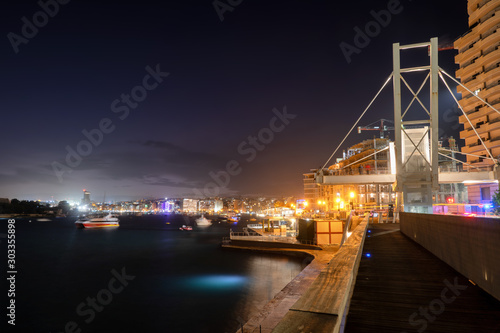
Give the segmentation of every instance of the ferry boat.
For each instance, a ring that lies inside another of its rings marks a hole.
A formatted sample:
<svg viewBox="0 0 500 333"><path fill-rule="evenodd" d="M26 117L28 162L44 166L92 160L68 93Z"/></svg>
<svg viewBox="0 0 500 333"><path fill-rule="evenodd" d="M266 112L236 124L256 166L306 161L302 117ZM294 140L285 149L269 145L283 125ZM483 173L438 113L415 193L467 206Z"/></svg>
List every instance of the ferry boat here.
<svg viewBox="0 0 500 333"><path fill-rule="evenodd" d="M119 218L115 215L109 214L105 216L95 217L86 217L80 218L75 222L76 228L92 228L115 227L119 227Z"/></svg>

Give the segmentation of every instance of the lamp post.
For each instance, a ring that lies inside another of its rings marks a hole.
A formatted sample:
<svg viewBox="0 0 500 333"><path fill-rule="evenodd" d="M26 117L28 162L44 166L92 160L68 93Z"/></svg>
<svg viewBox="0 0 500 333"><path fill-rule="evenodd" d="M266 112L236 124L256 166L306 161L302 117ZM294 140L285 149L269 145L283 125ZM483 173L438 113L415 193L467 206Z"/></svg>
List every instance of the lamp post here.
<svg viewBox="0 0 500 333"><path fill-rule="evenodd" d="M350 194L350 198L351 210L354 210L354 201L355 193L351 191Z"/></svg>

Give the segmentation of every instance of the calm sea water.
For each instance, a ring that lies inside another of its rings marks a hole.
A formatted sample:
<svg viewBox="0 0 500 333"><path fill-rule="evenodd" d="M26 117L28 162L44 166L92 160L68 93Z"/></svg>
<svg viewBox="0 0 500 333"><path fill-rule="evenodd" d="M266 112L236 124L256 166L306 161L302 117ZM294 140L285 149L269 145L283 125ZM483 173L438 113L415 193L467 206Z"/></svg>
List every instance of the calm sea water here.
<svg viewBox="0 0 500 333"><path fill-rule="evenodd" d="M146 216L142 217L122 217L120 227L113 229L83 230L74 228L74 219L66 218L43 222L36 219L16 219L16 264L18 273L16 283L16 332L223 332L233 332L275 296L305 265L301 259L270 255L222 250L220 246L221 237L228 235L228 227L219 225L191 231L179 231L177 227L187 222L180 216ZM7 259L6 243L4 237L1 244L3 261ZM7 220L0 220L0 233L6 233ZM1 288L5 298L7 287L4 281ZM7 321L4 316L2 325Z"/></svg>

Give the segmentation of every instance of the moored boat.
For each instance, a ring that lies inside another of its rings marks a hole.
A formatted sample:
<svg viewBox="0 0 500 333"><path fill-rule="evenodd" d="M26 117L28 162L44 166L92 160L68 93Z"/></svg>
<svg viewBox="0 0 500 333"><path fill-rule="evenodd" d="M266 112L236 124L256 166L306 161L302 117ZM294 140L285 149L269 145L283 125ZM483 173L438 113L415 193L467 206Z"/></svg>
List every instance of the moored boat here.
<svg viewBox="0 0 500 333"><path fill-rule="evenodd" d="M206 227L211 226L211 220L206 219L203 214L200 218L196 219L196 225L199 227Z"/></svg>
<svg viewBox="0 0 500 333"><path fill-rule="evenodd" d="M119 218L115 215L109 214L105 216L89 217L80 218L75 222L76 228L93 228L114 227L119 227Z"/></svg>

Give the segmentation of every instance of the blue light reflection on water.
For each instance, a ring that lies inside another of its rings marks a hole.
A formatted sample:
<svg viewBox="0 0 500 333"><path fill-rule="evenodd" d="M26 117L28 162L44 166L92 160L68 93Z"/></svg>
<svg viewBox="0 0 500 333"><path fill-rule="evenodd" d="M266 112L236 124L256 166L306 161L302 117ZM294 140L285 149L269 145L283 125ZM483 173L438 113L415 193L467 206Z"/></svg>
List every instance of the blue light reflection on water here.
<svg viewBox="0 0 500 333"><path fill-rule="evenodd" d="M235 275L203 275L199 276L196 276L185 279L183 279L184 283L184 287L195 289L208 291L221 290L225 290L238 289L243 287L247 283L249 279L247 277Z"/></svg>

